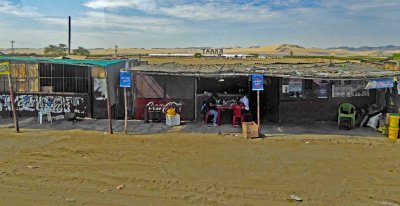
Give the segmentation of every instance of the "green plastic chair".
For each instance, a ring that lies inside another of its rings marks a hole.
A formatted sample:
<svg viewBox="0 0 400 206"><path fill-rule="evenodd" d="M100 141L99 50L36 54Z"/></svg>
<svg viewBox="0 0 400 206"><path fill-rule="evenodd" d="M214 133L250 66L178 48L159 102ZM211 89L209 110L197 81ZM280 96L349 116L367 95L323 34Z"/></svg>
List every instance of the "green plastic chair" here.
<svg viewBox="0 0 400 206"><path fill-rule="evenodd" d="M355 106L349 103L343 103L339 105L338 116L338 124L340 127L340 122L341 118L350 118L353 126L355 125L356 111L356 110Z"/></svg>

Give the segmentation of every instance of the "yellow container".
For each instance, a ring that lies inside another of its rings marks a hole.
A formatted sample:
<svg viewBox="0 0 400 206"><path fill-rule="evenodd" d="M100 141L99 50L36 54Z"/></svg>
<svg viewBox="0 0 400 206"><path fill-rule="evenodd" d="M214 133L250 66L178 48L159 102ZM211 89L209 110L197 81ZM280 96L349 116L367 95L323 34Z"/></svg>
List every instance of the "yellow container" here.
<svg viewBox="0 0 400 206"><path fill-rule="evenodd" d="M399 114L392 113L391 115L390 113L389 120L389 127L395 128L399 128L399 124L400 116Z"/></svg>
<svg viewBox="0 0 400 206"><path fill-rule="evenodd" d="M388 130L388 138L393 140L397 140L398 138L398 134L399 128L395 128L389 127Z"/></svg>

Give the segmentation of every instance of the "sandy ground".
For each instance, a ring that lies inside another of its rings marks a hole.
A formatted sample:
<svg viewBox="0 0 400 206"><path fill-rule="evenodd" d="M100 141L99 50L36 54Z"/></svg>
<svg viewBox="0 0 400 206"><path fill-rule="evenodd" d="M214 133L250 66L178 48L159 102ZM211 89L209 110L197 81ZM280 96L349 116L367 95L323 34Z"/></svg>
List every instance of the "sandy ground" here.
<svg viewBox="0 0 400 206"><path fill-rule="evenodd" d="M298 135L285 135L253 140L245 139L238 134L190 133L172 129L158 134L136 134L124 135L120 133L110 135L102 131L35 129L24 128L20 134L16 134L12 128L0 128L0 205L301 205L400 205L400 143L377 137L333 135L304 134ZM301 203L290 201L290 194L295 194L303 199ZM126 185L122 190L116 190L117 185Z"/></svg>

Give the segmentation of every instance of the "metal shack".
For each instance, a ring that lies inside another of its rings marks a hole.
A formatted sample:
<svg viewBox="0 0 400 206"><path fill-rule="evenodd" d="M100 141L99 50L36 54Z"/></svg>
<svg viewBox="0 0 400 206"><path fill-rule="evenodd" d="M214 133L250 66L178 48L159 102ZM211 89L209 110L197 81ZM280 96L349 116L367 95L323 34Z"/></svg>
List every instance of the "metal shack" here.
<svg viewBox="0 0 400 206"><path fill-rule="evenodd" d="M358 108L371 104L376 103L389 108L393 108L398 105L387 105L396 103L388 101L388 94L393 93L397 94L397 90L375 85L373 83L389 81L400 75L400 71L387 71L374 66L355 63L349 63L331 64L327 63L297 64L245 65L240 64L228 65L185 65L173 63L155 65L148 65L130 68L134 73L134 106L133 117L137 119L144 119L148 110L161 110L168 104L180 105L182 118L188 120L203 120L200 111L200 106L206 92L217 93L220 98L226 101L234 100L246 93L249 97L252 114L256 118L256 93L251 91L251 74L264 74L264 90L261 94L261 120L276 122L329 121L335 121L337 117L338 107L343 102L353 103ZM223 121L231 121L231 114L222 114Z"/></svg>
<svg viewBox="0 0 400 206"><path fill-rule="evenodd" d="M33 58L18 57L0 56L0 62L9 62L11 71L12 82L18 116L35 116L40 111L46 109L50 111L54 114L63 114L67 112L73 112L82 117L107 118L107 108L106 99L110 97L111 110L114 116L118 115L119 100L118 96L119 90L118 86L120 69L125 67L126 60L83 60L61 59ZM7 75L0 75L0 115L10 115L11 108Z"/></svg>

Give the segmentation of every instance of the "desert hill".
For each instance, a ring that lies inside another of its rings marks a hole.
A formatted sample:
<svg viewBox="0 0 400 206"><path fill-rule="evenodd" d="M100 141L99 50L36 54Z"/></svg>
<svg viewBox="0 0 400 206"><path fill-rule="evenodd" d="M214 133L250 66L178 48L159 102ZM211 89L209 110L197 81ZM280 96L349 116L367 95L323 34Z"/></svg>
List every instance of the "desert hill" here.
<svg viewBox="0 0 400 206"><path fill-rule="evenodd" d="M349 47L343 46L345 47L341 47L327 48L330 49L339 49L351 51L393 51L400 50L400 46L388 45L386 46L380 46L374 47L364 46L356 48L354 47Z"/></svg>
<svg viewBox="0 0 400 206"><path fill-rule="evenodd" d="M296 56L390 56L394 53L400 53L400 47L392 46L391 45L383 47L362 47L354 49L350 47L327 48L329 49L311 47L310 49L299 45L291 44L281 44L279 45L258 46L246 47L224 47L224 53L229 54L245 54L256 53L261 55L274 56L287 56L292 54ZM188 54L201 53L205 47L190 47L186 48L118 48L118 54L121 55L154 54ZM92 55L113 55L115 52L114 48L97 48L93 49L89 49ZM16 48L14 52L28 54L35 53L41 55L44 53L42 48L36 48L32 49L28 48ZM12 53L11 49L0 49L1 53L8 54Z"/></svg>

